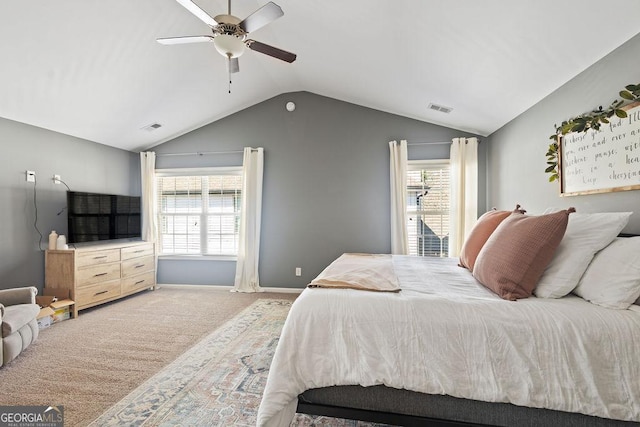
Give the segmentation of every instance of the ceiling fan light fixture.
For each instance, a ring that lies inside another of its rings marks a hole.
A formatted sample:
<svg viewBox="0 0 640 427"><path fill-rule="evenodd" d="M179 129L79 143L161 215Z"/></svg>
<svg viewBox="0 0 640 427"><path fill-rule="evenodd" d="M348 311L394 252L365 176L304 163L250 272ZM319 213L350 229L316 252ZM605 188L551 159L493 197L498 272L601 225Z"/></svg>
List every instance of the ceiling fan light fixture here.
<svg viewBox="0 0 640 427"><path fill-rule="evenodd" d="M240 56L244 53L245 45L244 41L244 37L239 37L235 35L225 34L219 34L214 38L213 42L216 49L220 54L226 57L231 58L236 58Z"/></svg>

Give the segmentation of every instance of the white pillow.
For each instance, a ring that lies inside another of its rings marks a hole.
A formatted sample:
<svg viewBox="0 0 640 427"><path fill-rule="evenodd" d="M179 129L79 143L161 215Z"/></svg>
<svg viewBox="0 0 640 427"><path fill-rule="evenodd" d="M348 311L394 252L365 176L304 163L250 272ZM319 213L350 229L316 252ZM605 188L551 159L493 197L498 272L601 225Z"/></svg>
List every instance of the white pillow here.
<svg viewBox="0 0 640 427"><path fill-rule="evenodd" d="M570 215L566 232L551 261L539 281L534 292L537 297L548 298L560 298L571 292L576 286L596 253L608 245L622 230L628 222L631 212L614 212L612 213L594 213L588 214L574 213Z"/></svg>
<svg viewBox="0 0 640 427"><path fill-rule="evenodd" d="M626 309L640 297L640 236L631 238L618 238L596 255L575 289L574 293L595 304L614 309Z"/></svg>

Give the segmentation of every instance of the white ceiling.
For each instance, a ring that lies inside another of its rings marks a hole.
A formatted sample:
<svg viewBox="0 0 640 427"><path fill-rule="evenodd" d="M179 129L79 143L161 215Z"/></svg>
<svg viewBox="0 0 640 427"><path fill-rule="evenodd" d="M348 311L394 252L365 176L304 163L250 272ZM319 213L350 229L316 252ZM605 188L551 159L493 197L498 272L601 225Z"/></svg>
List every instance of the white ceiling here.
<svg viewBox="0 0 640 427"><path fill-rule="evenodd" d="M298 54L296 62L289 64L249 50L240 59L240 73L233 76L232 93L227 93L228 83L225 59L216 52L212 43L166 46L156 43L156 37L209 34L209 28L174 0L2 0L0 10L0 116L134 152L168 140L281 93L307 91L364 106L483 135L490 134L635 35L640 32L640 0L486 0L276 0L286 15L253 33L249 37ZM232 0L232 14L243 18L264 4L266 0ZM226 12L226 0L195 0L198 5L213 16ZM454 108L450 115L426 109L430 102ZM142 128L157 121L163 127L150 133Z"/></svg>

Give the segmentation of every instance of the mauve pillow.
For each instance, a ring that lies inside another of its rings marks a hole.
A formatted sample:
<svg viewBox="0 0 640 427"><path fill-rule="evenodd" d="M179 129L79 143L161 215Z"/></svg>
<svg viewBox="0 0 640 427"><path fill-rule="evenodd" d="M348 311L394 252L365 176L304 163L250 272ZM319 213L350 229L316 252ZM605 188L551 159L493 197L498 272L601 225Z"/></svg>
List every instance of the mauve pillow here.
<svg viewBox="0 0 640 427"><path fill-rule="evenodd" d="M569 214L576 210L570 209L547 215L529 216L514 212L500 224L489 238L477 257L473 272L473 276L481 283L504 299L511 300L530 297L540 277L551 260L566 230Z"/></svg>
<svg viewBox="0 0 640 427"><path fill-rule="evenodd" d="M485 213L479 218L464 242L460 255L459 266L464 267L472 271L478 255L485 243L501 222L509 216L512 212L510 211L499 211L495 208ZM520 209L520 205L517 205L514 212L525 213L526 211Z"/></svg>

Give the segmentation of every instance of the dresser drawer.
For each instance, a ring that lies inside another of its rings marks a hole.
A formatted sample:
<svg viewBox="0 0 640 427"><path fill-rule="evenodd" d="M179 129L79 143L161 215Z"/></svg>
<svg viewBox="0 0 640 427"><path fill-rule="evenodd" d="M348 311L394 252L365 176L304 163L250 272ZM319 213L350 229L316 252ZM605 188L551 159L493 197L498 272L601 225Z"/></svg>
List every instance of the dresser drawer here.
<svg viewBox="0 0 640 427"><path fill-rule="evenodd" d="M141 289L148 288L155 286L155 271L148 271L148 272L134 276L127 277L122 279L121 284L121 288L122 294L125 294L136 291Z"/></svg>
<svg viewBox="0 0 640 427"><path fill-rule="evenodd" d="M78 307L109 299L111 299L119 296L121 292L121 288L120 279L107 282L101 283L77 289L75 296Z"/></svg>
<svg viewBox="0 0 640 427"><path fill-rule="evenodd" d="M86 266L99 264L103 264L120 261L120 249L104 249L106 250L94 251L89 251L87 252L81 251L77 253L76 260L77 267L82 267Z"/></svg>
<svg viewBox="0 0 640 427"><path fill-rule="evenodd" d="M139 274L148 271L155 269L155 256L148 256L141 258L136 258L125 261L122 262L122 276L123 278Z"/></svg>
<svg viewBox="0 0 640 427"><path fill-rule="evenodd" d="M86 286L97 283L103 282L120 278L120 271L121 267L119 261L118 263L102 264L88 267L84 267L78 270L76 275L77 279L77 286L80 287Z"/></svg>
<svg viewBox="0 0 640 427"><path fill-rule="evenodd" d="M154 255L154 246L151 242L147 244L137 245L135 246L122 248L121 252L122 260L126 260L134 258Z"/></svg>

